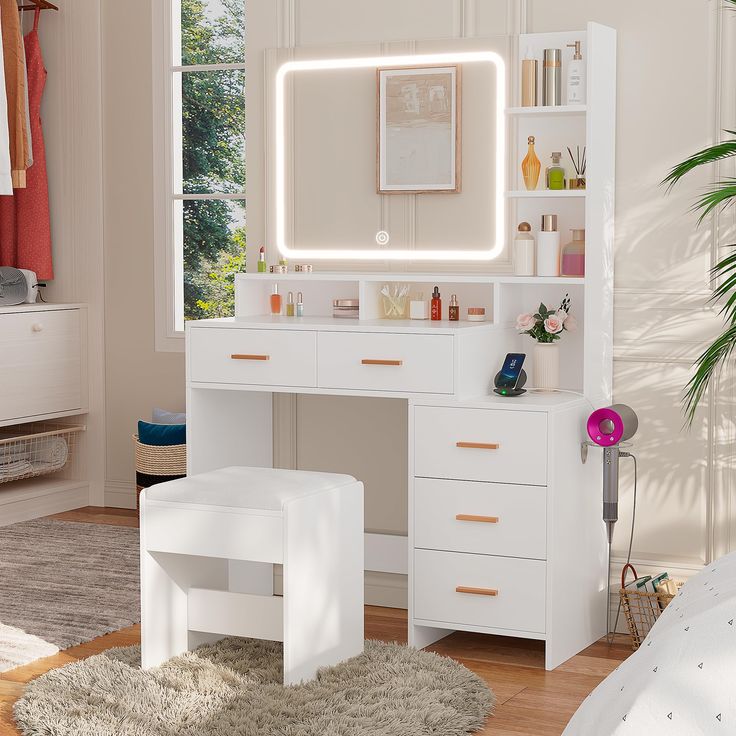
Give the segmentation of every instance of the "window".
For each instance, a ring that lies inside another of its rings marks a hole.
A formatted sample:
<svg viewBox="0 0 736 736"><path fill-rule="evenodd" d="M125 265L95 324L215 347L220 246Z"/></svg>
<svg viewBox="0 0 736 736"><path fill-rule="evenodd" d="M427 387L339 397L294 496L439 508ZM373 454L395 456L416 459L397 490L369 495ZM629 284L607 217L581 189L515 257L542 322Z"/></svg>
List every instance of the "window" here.
<svg viewBox="0 0 736 736"><path fill-rule="evenodd" d="M157 348L179 349L185 320L233 315L234 305L234 274L245 269L245 0L168 0L154 5L154 57L162 77L154 93L157 263Z"/></svg>

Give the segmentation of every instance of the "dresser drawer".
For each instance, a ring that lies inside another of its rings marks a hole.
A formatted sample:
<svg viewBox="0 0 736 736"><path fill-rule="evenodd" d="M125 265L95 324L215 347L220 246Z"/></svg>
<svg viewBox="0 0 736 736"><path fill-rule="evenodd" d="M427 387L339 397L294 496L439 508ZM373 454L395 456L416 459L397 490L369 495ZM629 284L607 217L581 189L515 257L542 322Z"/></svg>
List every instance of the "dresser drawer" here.
<svg viewBox="0 0 736 736"><path fill-rule="evenodd" d="M414 617L422 620L540 633L545 632L545 577L546 563L542 561L423 550L414 550Z"/></svg>
<svg viewBox="0 0 736 736"><path fill-rule="evenodd" d="M308 331L208 328L192 328L189 333L190 381L203 382L273 386L291 386L316 387L316 333Z"/></svg>
<svg viewBox="0 0 736 736"><path fill-rule="evenodd" d="M547 477L547 421L545 413L520 411L417 406L414 417L415 476L534 485L545 485Z"/></svg>
<svg viewBox="0 0 736 736"><path fill-rule="evenodd" d="M417 478L414 482L414 546L428 549L542 559L546 559L546 487Z"/></svg>
<svg viewBox="0 0 736 736"><path fill-rule="evenodd" d="M352 333L326 332L319 335L318 379L320 387L327 388L424 393L452 394L454 390L454 341L452 335L428 335L381 333Z"/></svg>
<svg viewBox="0 0 736 736"><path fill-rule="evenodd" d="M79 309L52 311L38 311L0 315L0 422L83 409L82 372L82 317Z"/></svg>

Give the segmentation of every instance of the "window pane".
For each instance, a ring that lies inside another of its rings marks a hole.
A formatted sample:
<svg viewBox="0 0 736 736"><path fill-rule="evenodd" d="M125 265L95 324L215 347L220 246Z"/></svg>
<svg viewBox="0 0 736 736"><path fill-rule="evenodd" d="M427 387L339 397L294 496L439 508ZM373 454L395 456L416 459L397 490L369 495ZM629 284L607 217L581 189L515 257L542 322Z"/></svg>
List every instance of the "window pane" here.
<svg viewBox="0 0 736 736"><path fill-rule="evenodd" d="M234 316L234 275L245 270L246 236L244 201L202 200L188 200L177 204L183 223L184 319L216 318Z"/></svg>
<svg viewBox="0 0 736 736"><path fill-rule="evenodd" d="M181 75L182 136L182 159L183 193L243 193L245 184L245 164L244 157L245 135L245 101L244 94L245 72L241 70L188 72Z"/></svg>
<svg viewBox="0 0 736 736"><path fill-rule="evenodd" d="M245 58L245 0L181 0L181 65L224 63L243 63Z"/></svg>

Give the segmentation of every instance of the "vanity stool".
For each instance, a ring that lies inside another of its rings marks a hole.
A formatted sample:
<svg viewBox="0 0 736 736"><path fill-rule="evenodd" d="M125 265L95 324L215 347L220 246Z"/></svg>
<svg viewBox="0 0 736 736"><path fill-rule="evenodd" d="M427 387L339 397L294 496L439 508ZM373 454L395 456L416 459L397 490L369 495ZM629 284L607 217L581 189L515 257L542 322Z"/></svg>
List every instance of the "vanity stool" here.
<svg viewBox="0 0 736 736"><path fill-rule="evenodd" d="M231 467L159 484L142 491L140 505L142 628L142 666L149 669L202 644L231 635L283 642L285 686L312 679L320 666L333 665L361 653L364 645L363 532L363 484L346 475L260 468ZM283 596L273 596L273 564L283 564Z"/></svg>

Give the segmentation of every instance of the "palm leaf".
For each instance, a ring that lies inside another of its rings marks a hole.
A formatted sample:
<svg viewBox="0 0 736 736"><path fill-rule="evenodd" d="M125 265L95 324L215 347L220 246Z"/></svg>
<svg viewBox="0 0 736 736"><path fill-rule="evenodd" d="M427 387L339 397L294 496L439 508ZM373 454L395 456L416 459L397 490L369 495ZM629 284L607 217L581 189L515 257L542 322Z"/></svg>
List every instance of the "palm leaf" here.
<svg viewBox="0 0 736 736"><path fill-rule="evenodd" d="M700 151L681 163L673 167L667 176L661 183L668 186L668 191L685 175L697 167L702 165L715 163L719 161L736 155L736 138L730 140L721 142ZM727 130L726 132L733 136L736 136L736 131ZM730 0L736 7L736 0Z"/></svg>
<svg viewBox="0 0 736 736"><path fill-rule="evenodd" d="M700 211L700 216L698 220L698 225L700 225L704 219L716 209L724 207L731 203L731 200L736 199L736 179L730 178L714 185L714 187L699 198L692 207L693 211Z"/></svg>

